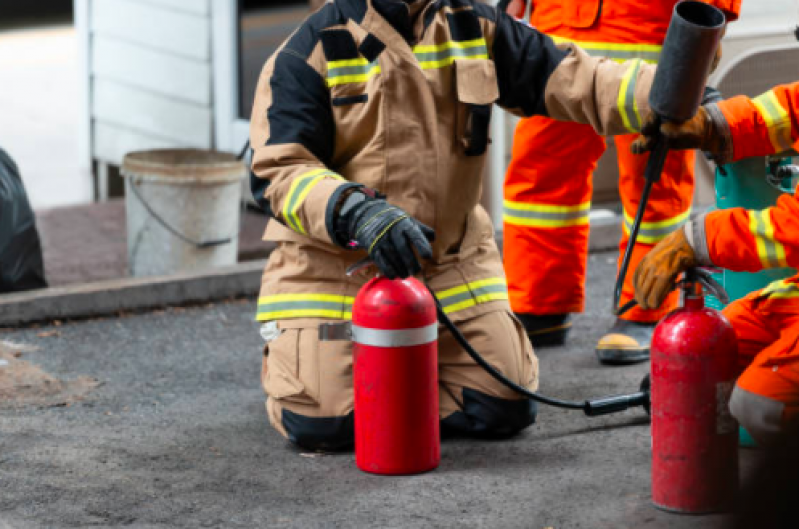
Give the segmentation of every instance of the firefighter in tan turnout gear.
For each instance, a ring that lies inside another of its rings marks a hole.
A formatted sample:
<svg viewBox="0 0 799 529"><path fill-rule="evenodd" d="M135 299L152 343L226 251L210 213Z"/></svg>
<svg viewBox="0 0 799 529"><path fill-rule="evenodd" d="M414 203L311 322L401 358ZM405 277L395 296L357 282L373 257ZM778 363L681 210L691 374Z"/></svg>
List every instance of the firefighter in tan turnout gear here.
<svg viewBox="0 0 799 529"><path fill-rule="evenodd" d="M490 220L478 203L493 103L519 116L541 115L593 125L599 134L617 134L626 130L618 107L635 105L645 113L654 67L592 58L572 44L555 45L550 38L475 0L334 0L311 16L265 65L259 81L251 123L251 143L254 149L252 190L258 202L272 214L264 238L278 243L264 271L257 316L267 343L262 372L268 418L281 435L308 449L343 449L353 441L352 345L340 325L350 319L353 299L366 277L346 277L347 267L369 255L388 278L416 275L435 291L447 313L481 354L512 380L533 390L538 386L537 361L523 328L510 312L506 283ZM450 334L442 330L439 341L440 416L444 433L491 437L513 435L535 421L536 406L493 380L460 349Z"/></svg>

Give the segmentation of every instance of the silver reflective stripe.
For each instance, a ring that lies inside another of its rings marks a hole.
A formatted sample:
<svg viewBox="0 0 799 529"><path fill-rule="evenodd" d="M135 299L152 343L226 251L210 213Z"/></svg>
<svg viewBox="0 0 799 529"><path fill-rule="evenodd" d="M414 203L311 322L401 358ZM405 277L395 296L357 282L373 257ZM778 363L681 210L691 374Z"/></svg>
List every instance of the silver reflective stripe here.
<svg viewBox="0 0 799 529"><path fill-rule="evenodd" d="M435 323L424 327L408 329L392 330L373 329L352 325L352 338L353 342L364 345L383 347L403 347L412 346L430 343L436 340L438 336L438 324Z"/></svg>

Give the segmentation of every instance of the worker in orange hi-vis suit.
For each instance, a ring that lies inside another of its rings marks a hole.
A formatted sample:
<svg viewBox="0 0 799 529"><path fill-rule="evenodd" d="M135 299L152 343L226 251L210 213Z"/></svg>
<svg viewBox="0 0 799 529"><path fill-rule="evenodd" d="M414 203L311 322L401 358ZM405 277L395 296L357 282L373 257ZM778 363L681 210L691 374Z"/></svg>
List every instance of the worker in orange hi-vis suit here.
<svg viewBox="0 0 799 529"><path fill-rule="evenodd" d="M570 313L583 312L592 189L592 173L606 146L605 140L586 125L556 121L545 116L522 119L517 128L504 188L504 260L512 309L524 325L533 344L538 346L562 344L571 325ZM592 55L605 56L618 61L633 59L656 64L676 0L645 1L639 0L533 0L531 24L558 42L573 41ZM694 185L694 152L675 152L668 155L662 178L653 188L631 261L631 271L654 244L683 224L690 214ZM611 364L635 363L648 359L651 334L655 323L675 306L676 297L672 297L659 310L631 310L598 342L597 354L601 362ZM614 137L618 148L619 188L624 212L623 233L619 246L624 249L644 184L643 174L648 158L631 156L629 149L642 120L638 108L625 108L625 126L632 134ZM729 21L737 17L740 0L708 0L725 12ZM525 9L525 0L513 0L507 8L510 14L520 17ZM633 291L629 279L624 285L621 302L632 299Z"/></svg>
<svg viewBox="0 0 799 529"><path fill-rule="evenodd" d="M799 423L799 274L786 280L780 280L729 305L724 312L737 333L742 374L738 380L730 402L731 412L759 444L769 444L784 438L784 433L797 430ZM636 299L643 308L656 308L662 303L679 273L691 266L713 265L737 271L751 271L784 266L799 267L799 195L784 194L775 206L761 211L753 211L737 208L711 212L697 217L659 243L641 262L634 275ZM799 82L777 87L754 99L740 96L701 108L696 117L682 124L668 124L660 126L669 146L674 149L697 148L713 153L723 162L799 148ZM653 142L654 120L648 120L642 138L633 145L637 152L647 151Z"/></svg>

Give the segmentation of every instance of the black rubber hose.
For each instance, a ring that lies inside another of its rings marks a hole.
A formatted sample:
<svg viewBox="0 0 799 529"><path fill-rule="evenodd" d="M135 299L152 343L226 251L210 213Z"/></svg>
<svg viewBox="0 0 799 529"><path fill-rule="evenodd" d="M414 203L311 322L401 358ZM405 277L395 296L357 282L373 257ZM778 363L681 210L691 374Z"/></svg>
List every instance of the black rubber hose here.
<svg viewBox="0 0 799 529"><path fill-rule="evenodd" d="M635 219L629 233L627 245L615 284L613 302L613 313L618 316L622 314L622 308L618 307L633 251L643 219L651 190L655 182L659 181L668 151L665 140L659 136L647 163L645 171L645 185L638 206ZM626 306L625 312L631 308Z"/></svg>
<svg viewBox="0 0 799 529"><path fill-rule="evenodd" d="M607 396L581 402L563 400L550 397L533 392L513 382L492 366L478 353L444 312L441 304L437 297L430 287L426 286L436 304L438 320L450 331L460 345L475 362L499 382L517 393L537 402L555 407L568 409L581 410L588 416L596 416L623 411L631 407L642 406L647 408L650 402L648 391L640 391L633 394Z"/></svg>

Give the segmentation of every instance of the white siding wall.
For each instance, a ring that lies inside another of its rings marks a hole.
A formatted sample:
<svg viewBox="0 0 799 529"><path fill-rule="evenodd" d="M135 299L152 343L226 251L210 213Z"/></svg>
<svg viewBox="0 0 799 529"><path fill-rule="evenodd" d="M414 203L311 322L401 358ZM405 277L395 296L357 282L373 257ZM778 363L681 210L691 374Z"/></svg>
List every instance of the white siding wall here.
<svg viewBox="0 0 799 529"><path fill-rule="evenodd" d="M85 0L88 4L90 37L88 50L92 157L102 162L119 165L126 152L151 148L182 147L209 148L213 147L211 35L210 0Z"/></svg>

